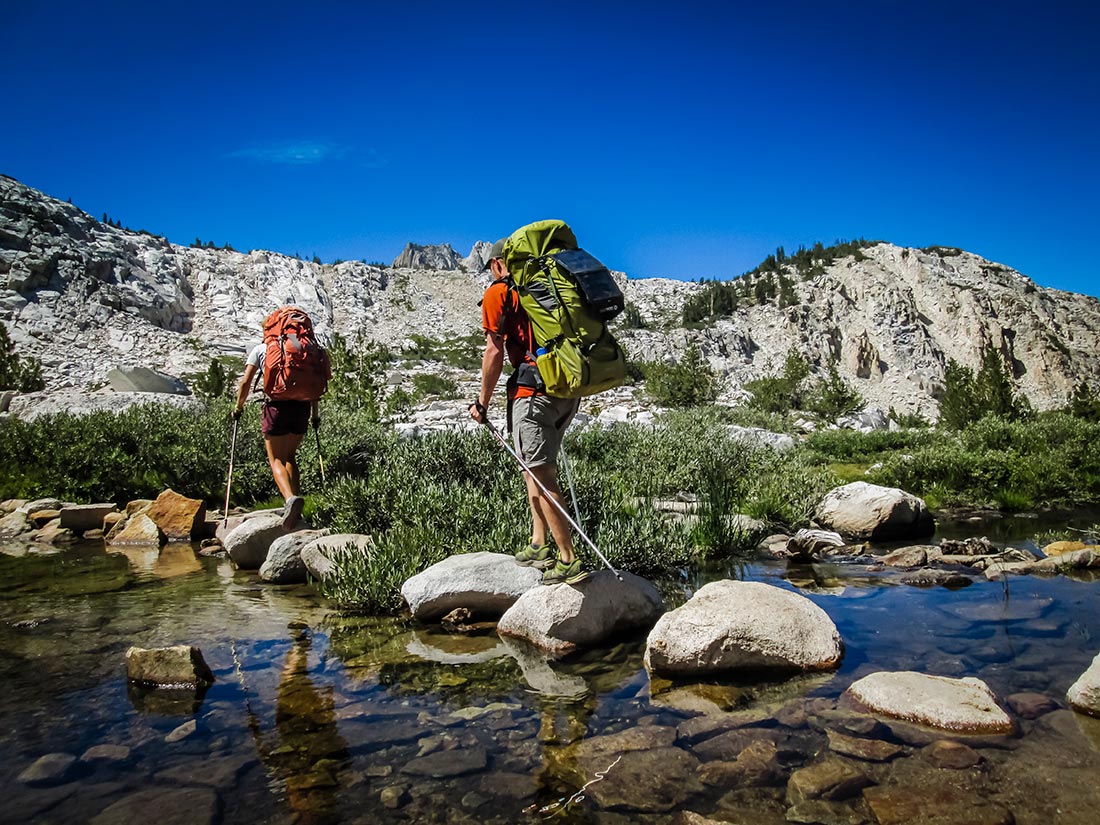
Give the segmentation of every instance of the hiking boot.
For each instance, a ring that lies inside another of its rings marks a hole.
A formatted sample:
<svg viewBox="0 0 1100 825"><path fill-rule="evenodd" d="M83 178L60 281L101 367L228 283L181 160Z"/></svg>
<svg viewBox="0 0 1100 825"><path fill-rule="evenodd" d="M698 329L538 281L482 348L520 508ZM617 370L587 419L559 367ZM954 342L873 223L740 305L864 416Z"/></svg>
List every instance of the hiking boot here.
<svg viewBox="0 0 1100 825"><path fill-rule="evenodd" d="M293 529L300 519L304 504L304 499L300 496L292 495L286 501L284 508L284 516L282 526L285 531L289 531Z"/></svg>
<svg viewBox="0 0 1100 825"><path fill-rule="evenodd" d="M554 562L553 554L548 545L536 546L532 544L516 553L514 557L517 564L543 570L552 566Z"/></svg>
<svg viewBox="0 0 1100 825"><path fill-rule="evenodd" d="M565 564L559 558L551 569L547 570L543 576L542 583L547 585L563 583L572 585L583 580L589 575L588 571L583 570L579 558L575 558L571 563Z"/></svg>

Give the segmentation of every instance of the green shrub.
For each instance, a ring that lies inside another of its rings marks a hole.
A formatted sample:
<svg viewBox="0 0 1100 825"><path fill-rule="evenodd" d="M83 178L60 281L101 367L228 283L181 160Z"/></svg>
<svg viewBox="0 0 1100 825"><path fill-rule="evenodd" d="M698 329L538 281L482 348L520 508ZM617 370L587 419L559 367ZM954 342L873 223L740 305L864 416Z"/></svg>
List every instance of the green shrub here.
<svg viewBox="0 0 1100 825"><path fill-rule="evenodd" d="M637 306L630 302L626 302L623 312L619 319L619 327L626 329L646 329L647 325Z"/></svg>
<svg viewBox="0 0 1100 825"><path fill-rule="evenodd" d="M1080 382L1076 386L1066 411L1079 418L1093 422L1100 422L1100 395L1093 391L1087 382Z"/></svg>
<svg viewBox="0 0 1100 825"><path fill-rule="evenodd" d="M957 432L939 431L911 453L896 455L886 460L875 479L920 494L931 490L943 504L979 505L1000 504L1012 509L1029 509L1034 506L1060 506L1093 502L1100 493L1100 425L1060 413L1045 413L1017 422L989 415Z"/></svg>
<svg viewBox="0 0 1100 825"><path fill-rule="evenodd" d="M839 417L862 409L864 402L860 394L849 386L839 375L836 362L830 360L825 377L814 384L806 394L803 405L804 409L814 413L827 420L835 421Z"/></svg>
<svg viewBox="0 0 1100 825"><path fill-rule="evenodd" d="M232 376L218 358L211 358L207 371L192 382L193 391L198 397L209 400L229 395L232 388Z"/></svg>
<svg viewBox="0 0 1100 825"><path fill-rule="evenodd" d="M645 384L647 392L656 402L664 406L679 407L696 406L713 402L717 395L718 377L710 366L702 357L697 347L693 343L687 349L682 360L676 363L652 362L645 366Z"/></svg>
<svg viewBox="0 0 1100 825"><path fill-rule="evenodd" d="M370 418L377 420L381 413L381 399L386 380L386 370L395 357L389 348L376 342L360 339L352 344L336 333L328 350L331 362L332 376L325 399L328 404L336 404L350 408L365 410Z"/></svg>
<svg viewBox="0 0 1100 825"><path fill-rule="evenodd" d="M752 393L752 398L748 403L749 407L772 413L783 414L795 409L800 409L802 404L802 384L810 373L808 360L801 354L791 350L786 357L783 369L780 374L746 382L745 389Z"/></svg>
<svg viewBox="0 0 1100 825"><path fill-rule="evenodd" d="M929 430L878 430L866 433L848 429L832 429L814 432L807 439L806 448L811 456L820 462L872 462L899 451L911 451L917 447L931 442L933 435Z"/></svg>
<svg viewBox="0 0 1100 825"><path fill-rule="evenodd" d="M981 367L977 372L950 359L945 369L944 386L940 400L940 423L945 427L958 430L988 415L1010 420L1017 420L1031 413L1031 408L1026 399L1016 393L1002 357L997 350L988 347L982 352Z"/></svg>
<svg viewBox="0 0 1100 825"><path fill-rule="evenodd" d="M458 397L458 386L456 381L450 377L427 373L419 373L413 377L414 392L413 397L417 399L421 399L427 396L436 396L442 399L453 399Z"/></svg>
<svg viewBox="0 0 1100 825"><path fill-rule="evenodd" d="M34 392L45 388L41 364L37 359L18 355L14 343L10 338L5 325L0 321L0 390L15 390L19 392Z"/></svg>

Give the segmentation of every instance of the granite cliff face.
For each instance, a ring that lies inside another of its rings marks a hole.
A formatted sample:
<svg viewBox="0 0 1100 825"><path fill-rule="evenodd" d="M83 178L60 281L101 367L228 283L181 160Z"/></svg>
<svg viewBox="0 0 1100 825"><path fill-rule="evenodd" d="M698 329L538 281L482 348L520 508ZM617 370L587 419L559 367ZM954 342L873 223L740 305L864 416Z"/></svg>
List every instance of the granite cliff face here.
<svg viewBox="0 0 1100 825"><path fill-rule="evenodd" d="M298 303L311 313L323 336L337 331L352 341L362 337L401 347L414 334L445 340L479 330L477 302L488 278L479 271L489 244L480 241L465 260L448 245L421 247L410 244L390 268L351 262L325 266L262 250L248 253L176 246L161 237L110 227L74 207L0 175L0 317L22 353L41 358L50 388L102 386L111 367L146 366L184 377L203 372L212 354L242 354L259 339L261 319L278 304ZM684 301L702 287L695 284L659 279L623 281L627 300L638 308L647 328L618 330L625 347L636 358L677 357L693 341L726 378L722 398L732 402L743 396L742 383L777 370L791 347L805 353L819 367L833 359L870 404L932 414L947 358L976 367L984 345L1000 350L1023 392L1041 409L1062 404L1080 379L1100 385L1100 300L1039 287L1017 272L966 252L905 249L883 243L863 250L863 259L840 258L814 279L793 283L795 300L743 308L700 329L684 329L679 320Z"/></svg>

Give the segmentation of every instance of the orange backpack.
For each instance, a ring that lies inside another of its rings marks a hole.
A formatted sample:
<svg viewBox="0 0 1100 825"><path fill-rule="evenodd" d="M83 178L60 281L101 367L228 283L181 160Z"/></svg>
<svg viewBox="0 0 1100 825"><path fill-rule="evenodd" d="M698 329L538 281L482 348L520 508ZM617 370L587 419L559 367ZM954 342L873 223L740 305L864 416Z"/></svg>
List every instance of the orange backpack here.
<svg viewBox="0 0 1100 825"><path fill-rule="evenodd" d="M287 305L273 312L265 319L263 327L266 350L263 373L263 392L271 400L317 401L325 393L331 374L328 352L317 342L311 319L301 308Z"/></svg>

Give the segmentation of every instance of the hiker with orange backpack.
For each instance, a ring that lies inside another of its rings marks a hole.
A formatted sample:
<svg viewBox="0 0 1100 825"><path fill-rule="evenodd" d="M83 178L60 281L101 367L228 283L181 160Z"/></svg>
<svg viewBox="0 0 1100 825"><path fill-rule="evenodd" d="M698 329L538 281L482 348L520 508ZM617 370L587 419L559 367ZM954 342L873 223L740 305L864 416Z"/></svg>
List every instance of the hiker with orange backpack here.
<svg viewBox="0 0 1100 825"><path fill-rule="evenodd" d="M326 390L331 371L328 353L317 341L310 316L298 306L284 306L270 314L263 323L263 342L252 349L246 361L246 368L238 390L234 420L240 419L251 385L259 372L262 376L264 400L263 404L262 427L269 464L277 487L285 502L283 528L290 531L299 521L303 507L296 454L311 421L315 431L320 427L319 400Z"/></svg>

